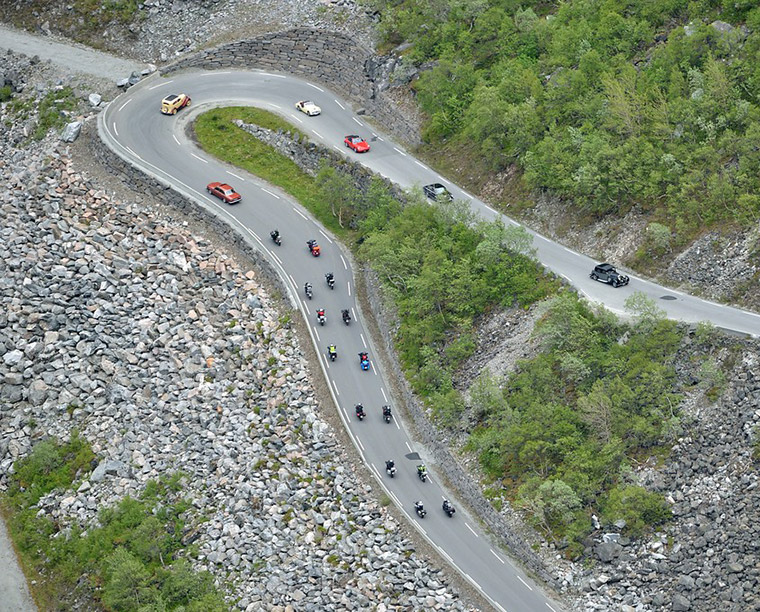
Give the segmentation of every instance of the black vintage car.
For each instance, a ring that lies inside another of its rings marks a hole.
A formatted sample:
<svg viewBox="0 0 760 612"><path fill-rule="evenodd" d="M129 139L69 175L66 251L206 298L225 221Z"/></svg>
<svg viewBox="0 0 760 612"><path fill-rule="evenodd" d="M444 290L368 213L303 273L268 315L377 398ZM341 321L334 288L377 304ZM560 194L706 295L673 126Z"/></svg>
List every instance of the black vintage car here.
<svg viewBox="0 0 760 612"><path fill-rule="evenodd" d="M615 267L608 263L603 263L595 266L590 275L590 278L597 281L609 284L615 287L626 285L629 283L629 277L618 272Z"/></svg>
<svg viewBox="0 0 760 612"><path fill-rule="evenodd" d="M440 183L432 183L434 184L425 185L423 188L424 194L429 198L435 200L453 200L453 195L447 190L445 186Z"/></svg>

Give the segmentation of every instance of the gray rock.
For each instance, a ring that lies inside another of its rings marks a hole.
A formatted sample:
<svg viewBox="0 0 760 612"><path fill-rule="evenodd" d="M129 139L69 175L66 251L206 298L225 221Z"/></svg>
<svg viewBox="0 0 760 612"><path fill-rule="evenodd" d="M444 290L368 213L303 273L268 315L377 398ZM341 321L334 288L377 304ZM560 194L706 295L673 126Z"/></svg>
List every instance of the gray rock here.
<svg viewBox="0 0 760 612"><path fill-rule="evenodd" d="M113 476L128 477L130 473L130 468L120 461L113 460L111 461L103 461L94 469L90 476L90 482L102 482L108 476Z"/></svg>
<svg viewBox="0 0 760 612"><path fill-rule="evenodd" d="M596 545L594 550L597 557L599 559L605 563L609 563L619 556L622 548L617 542L603 542Z"/></svg>
<svg viewBox="0 0 760 612"><path fill-rule="evenodd" d="M42 405L48 397L49 391L48 386L43 380L34 380L29 387L27 399L32 405L37 406Z"/></svg>
<svg viewBox="0 0 760 612"><path fill-rule="evenodd" d="M102 100L102 96L101 95L96 93L93 93L88 96L88 100L89 104L93 107L98 107L100 104Z"/></svg>
<svg viewBox="0 0 760 612"><path fill-rule="evenodd" d="M3 361L6 365L11 367L15 366L19 364L24 354L22 350L15 349L14 350L7 352L3 355Z"/></svg>
<svg viewBox="0 0 760 612"><path fill-rule="evenodd" d="M65 142L74 142L78 137L81 131L82 125L81 121L75 121L66 125L64 129L61 134L60 139Z"/></svg>
<svg viewBox="0 0 760 612"><path fill-rule="evenodd" d="M672 601L672 610L675 612L682 612L687 611L691 609L691 602L688 598L681 594L674 594Z"/></svg>

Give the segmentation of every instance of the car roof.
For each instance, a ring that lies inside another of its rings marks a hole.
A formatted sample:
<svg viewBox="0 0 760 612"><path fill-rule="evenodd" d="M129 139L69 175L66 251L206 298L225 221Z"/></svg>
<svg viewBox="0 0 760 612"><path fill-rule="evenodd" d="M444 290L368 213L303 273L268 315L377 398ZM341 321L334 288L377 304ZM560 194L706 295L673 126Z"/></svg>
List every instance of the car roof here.
<svg viewBox="0 0 760 612"><path fill-rule="evenodd" d="M179 98L179 95L175 94L170 94L164 98L164 101L168 102L172 102Z"/></svg>
<svg viewBox="0 0 760 612"><path fill-rule="evenodd" d="M607 271L613 270L615 269L613 265L608 263L603 263L596 266L598 267L596 268Z"/></svg>
<svg viewBox="0 0 760 612"><path fill-rule="evenodd" d="M359 136L355 134L349 134L351 135L347 135L346 138L353 139L361 139L360 136Z"/></svg>

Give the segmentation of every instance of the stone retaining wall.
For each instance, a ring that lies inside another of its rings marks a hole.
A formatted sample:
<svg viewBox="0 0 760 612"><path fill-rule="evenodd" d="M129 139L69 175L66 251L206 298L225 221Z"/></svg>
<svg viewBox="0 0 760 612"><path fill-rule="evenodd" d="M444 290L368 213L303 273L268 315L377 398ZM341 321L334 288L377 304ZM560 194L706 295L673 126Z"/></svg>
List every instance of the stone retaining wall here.
<svg viewBox="0 0 760 612"><path fill-rule="evenodd" d="M382 60L366 48L344 34L303 28L289 30L265 35L257 38L225 44L213 49L204 50L160 69L163 75L189 68L201 69L256 68L266 70L285 72L310 80L323 83L343 96L356 106L356 112L369 115L379 124L396 136L413 145L419 142L418 130L411 122L406 120L388 97L379 90L376 80ZM303 97L309 97L311 93L305 92Z"/></svg>

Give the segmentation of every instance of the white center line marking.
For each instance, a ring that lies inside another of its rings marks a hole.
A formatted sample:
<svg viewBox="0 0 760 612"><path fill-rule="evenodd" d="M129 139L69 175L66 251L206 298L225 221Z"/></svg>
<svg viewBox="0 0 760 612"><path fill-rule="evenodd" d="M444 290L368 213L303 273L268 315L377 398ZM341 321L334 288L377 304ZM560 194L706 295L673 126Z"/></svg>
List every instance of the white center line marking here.
<svg viewBox="0 0 760 612"><path fill-rule="evenodd" d="M327 239L330 244L334 243L333 242L329 237L327 234L325 234L320 228L319 233L326 239Z"/></svg>
<svg viewBox="0 0 760 612"><path fill-rule="evenodd" d="M524 584L530 591L533 591L533 588L518 575L517 576L518 580Z"/></svg>
<svg viewBox="0 0 760 612"><path fill-rule="evenodd" d="M327 359L325 359L325 364L328 370L330 369L330 366Z"/></svg>
<svg viewBox="0 0 760 612"><path fill-rule="evenodd" d="M545 602L545 604L552 612L556 612L556 611L550 604Z"/></svg>
<svg viewBox="0 0 760 612"><path fill-rule="evenodd" d="M479 537L477 533L471 528L467 522L465 522L466 527L472 532L475 537Z"/></svg>
<svg viewBox="0 0 760 612"><path fill-rule="evenodd" d="M350 297L351 295L351 287L350 282L347 282L348 294Z"/></svg>
<svg viewBox="0 0 760 612"><path fill-rule="evenodd" d="M308 220L307 218L301 211L294 207L293 210L305 219Z"/></svg>
<svg viewBox="0 0 760 612"><path fill-rule="evenodd" d="M396 151L401 154L401 155L405 157L406 155L406 153L405 153L401 150L396 147L393 147L395 151Z"/></svg>
<svg viewBox="0 0 760 612"><path fill-rule="evenodd" d="M228 174L242 181L243 179L244 178L230 171L226 171Z"/></svg>
<svg viewBox="0 0 760 612"><path fill-rule="evenodd" d="M172 134L173 138L177 144L181 146L181 144L179 140L178 139L175 134Z"/></svg>
<svg viewBox="0 0 760 612"><path fill-rule="evenodd" d="M363 127L363 125L359 120L354 117L351 118L358 124L358 125Z"/></svg>
<svg viewBox="0 0 760 612"><path fill-rule="evenodd" d="M280 78L285 79L286 77L282 75L272 74L273 73L262 72L263 75L276 78ZM217 74L221 74L223 73L219 73Z"/></svg>
<svg viewBox="0 0 760 612"><path fill-rule="evenodd" d="M336 383L334 382L336 381L332 381L335 389L336 395L339 396L340 394ZM347 420L349 418L348 415L347 410L346 412L344 408L344 412L346 413Z"/></svg>
<svg viewBox="0 0 760 612"><path fill-rule="evenodd" d="M208 161L198 156L193 153L191 153L192 156L201 161L204 163L208 163Z"/></svg>
<svg viewBox="0 0 760 612"><path fill-rule="evenodd" d="M378 135L377 139L378 141L383 142L385 141L380 137Z"/></svg>
<svg viewBox="0 0 760 612"><path fill-rule="evenodd" d="M344 269L348 270L347 269L347 265L345 260L341 254L340 257L340 258L344 266Z"/></svg>
<svg viewBox="0 0 760 612"><path fill-rule="evenodd" d="M267 103L274 108L278 109L282 109L280 108L282 107L274 103Z"/></svg>
<svg viewBox="0 0 760 612"><path fill-rule="evenodd" d="M360 336L362 340L363 346L365 348L367 348L366 342L364 338L363 333L360 333Z"/></svg>
<svg viewBox="0 0 760 612"><path fill-rule="evenodd" d="M323 92L325 91L321 88L313 84L309 83L306 84L317 90L321 92Z"/></svg>
<svg viewBox="0 0 760 612"><path fill-rule="evenodd" d="M170 81L165 81L154 86L149 88L149 90L153 90L162 86L173 82L173 80L168 80Z"/></svg>
<svg viewBox="0 0 760 612"><path fill-rule="evenodd" d="M115 133L117 137L119 136L118 132L115 121L113 124L113 128Z"/></svg>
<svg viewBox="0 0 760 612"><path fill-rule="evenodd" d="M386 394L384 390L385 389L381 387L381 392L383 396L384 400L384 401L388 402Z"/></svg>
<svg viewBox="0 0 760 612"><path fill-rule="evenodd" d="M303 120L299 117L294 114L291 114L291 117L300 123L303 123Z"/></svg>
<svg viewBox="0 0 760 612"><path fill-rule="evenodd" d="M262 188L262 192L263 191L276 198L276 199L280 199L280 196L279 196L272 192L264 188Z"/></svg>
<svg viewBox="0 0 760 612"><path fill-rule="evenodd" d="M415 160L415 162L416 164L424 169L426 169L426 166L417 160Z"/></svg>
<svg viewBox="0 0 760 612"><path fill-rule="evenodd" d="M503 564L505 564L505 561L499 557L499 555L492 549L490 549L491 553Z"/></svg>
<svg viewBox="0 0 760 612"><path fill-rule="evenodd" d="M335 103L342 109L345 110L345 107L336 99L334 99Z"/></svg>
<svg viewBox="0 0 760 612"><path fill-rule="evenodd" d="M123 110L127 105L128 104L130 103L132 99L131 98L124 103L124 104L119 107L119 111Z"/></svg>
<svg viewBox="0 0 760 612"><path fill-rule="evenodd" d="M317 137L321 139L323 138L317 131L313 130L312 131Z"/></svg>
<svg viewBox="0 0 760 612"><path fill-rule="evenodd" d="M321 340L319 336L318 331L315 325L314 330L315 328L315 334L317 338L318 341L321 342Z"/></svg>
<svg viewBox="0 0 760 612"><path fill-rule="evenodd" d="M411 447L408 442L407 440L405 443L410 453L414 452L413 451Z"/></svg>
<svg viewBox="0 0 760 612"><path fill-rule="evenodd" d="M278 256L272 251L271 254L274 259L280 264L283 265L282 262Z"/></svg>

